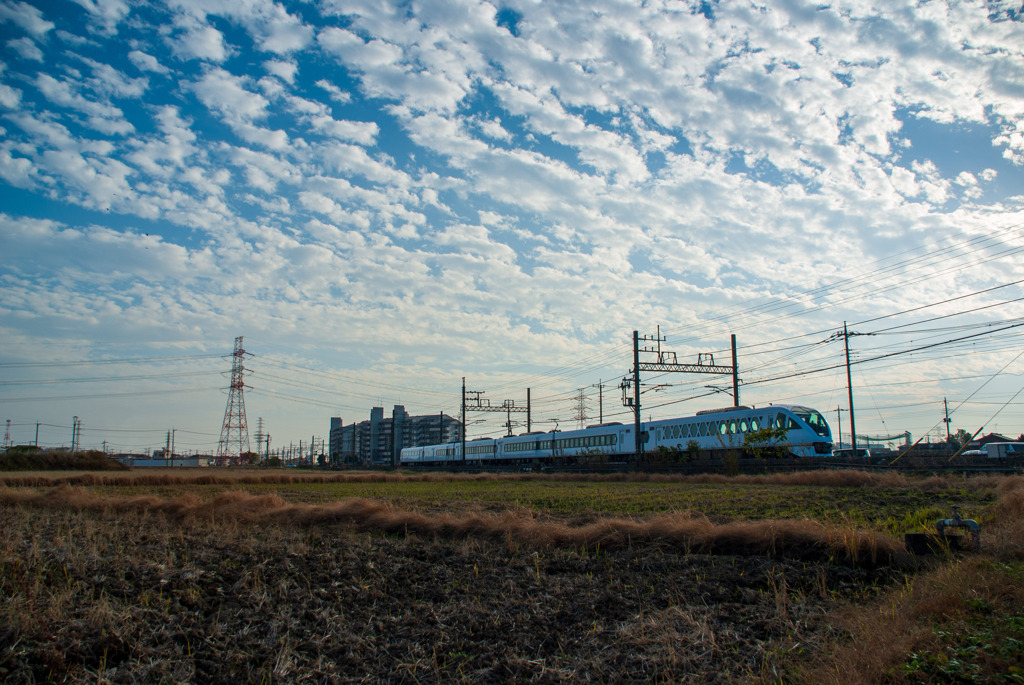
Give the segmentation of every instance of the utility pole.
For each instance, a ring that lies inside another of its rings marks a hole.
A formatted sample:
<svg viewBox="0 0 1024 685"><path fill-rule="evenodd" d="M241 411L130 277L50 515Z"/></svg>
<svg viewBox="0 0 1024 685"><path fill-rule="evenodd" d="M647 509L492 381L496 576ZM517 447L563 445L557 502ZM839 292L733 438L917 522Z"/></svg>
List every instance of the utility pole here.
<svg viewBox="0 0 1024 685"><path fill-rule="evenodd" d="M733 385L734 407L739 407L740 405L739 385L738 372L737 353L736 338L735 334L731 334L732 371L733 381Z"/></svg>
<svg viewBox="0 0 1024 685"><path fill-rule="evenodd" d="M856 451L857 447L855 425L855 415L852 391L852 379L850 366L849 341L849 333L847 327L847 322L844 321L844 327L843 332L846 362L846 367L848 383L848 395L850 419L851 445L853 455L856 456Z"/></svg>
<svg viewBox="0 0 1024 685"><path fill-rule="evenodd" d="M465 377L462 377L462 388L461 411L461 453L463 464L465 461L466 433L466 386Z"/></svg>
<svg viewBox="0 0 1024 685"><path fill-rule="evenodd" d="M78 450L80 438L80 429L81 425L78 416L73 416L73 428L71 450L72 454L75 454Z"/></svg>
<svg viewBox="0 0 1024 685"><path fill-rule="evenodd" d="M642 453L641 419L640 388L639 339L638 330L633 330L633 389L634 393L633 400L635 441L635 458L639 463ZM644 340L648 340L647 335Z"/></svg>
<svg viewBox="0 0 1024 685"><path fill-rule="evenodd" d="M531 432L531 389L527 387L527 409L526 413L527 417L527 433Z"/></svg>
<svg viewBox="0 0 1024 685"><path fill-rule="evenodd" d="M948 400L944 396L944 410L945 416L943 421L946 425L947 441L947 445L950 441L951 436L950 433L950 427L951 419L949 415L948 404Z"/></svg>
<svg viewBox="0 0 1024 685"><path fill-rule="evenodd" d="M599 379L598 387L599 391L599 424L603 424L603 386L602 381L603 380Z"/></svg>
<svg viewBox="0 0 1024 685"><path fill-rule="evenodd" d="M842 409L837 405L836 412L837 410L837 423L836 423L838 431L838 440L840 448L842 444L841 433L841 412L845 410Z"/></svg>

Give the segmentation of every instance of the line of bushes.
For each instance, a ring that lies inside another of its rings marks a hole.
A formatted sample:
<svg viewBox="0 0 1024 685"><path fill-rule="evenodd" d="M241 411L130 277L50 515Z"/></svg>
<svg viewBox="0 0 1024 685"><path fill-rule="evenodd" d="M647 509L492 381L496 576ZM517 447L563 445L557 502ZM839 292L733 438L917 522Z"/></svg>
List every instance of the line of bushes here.
<svg viewBox="0 0 1024 685"><path fill-rule="evenodd" d="M124 471L129 469L100 450L92 450L73 452L65 450L45 451L32 446L19 446L8 449L0 455L0 471Z"/></svg>

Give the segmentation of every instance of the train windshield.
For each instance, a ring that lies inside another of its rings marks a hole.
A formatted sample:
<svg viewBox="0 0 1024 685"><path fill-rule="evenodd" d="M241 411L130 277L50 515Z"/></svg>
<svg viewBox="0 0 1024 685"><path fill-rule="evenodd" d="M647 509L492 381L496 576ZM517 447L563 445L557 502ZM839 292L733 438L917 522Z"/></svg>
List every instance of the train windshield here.
<svg viewBox="0 0 1024 685"><path fill-rule="evenodd" d="M810 427L817 434L824 437L830 437L830 428L821 413L811 409L802 408L800 409L794 409L793 413Z"/></svg>

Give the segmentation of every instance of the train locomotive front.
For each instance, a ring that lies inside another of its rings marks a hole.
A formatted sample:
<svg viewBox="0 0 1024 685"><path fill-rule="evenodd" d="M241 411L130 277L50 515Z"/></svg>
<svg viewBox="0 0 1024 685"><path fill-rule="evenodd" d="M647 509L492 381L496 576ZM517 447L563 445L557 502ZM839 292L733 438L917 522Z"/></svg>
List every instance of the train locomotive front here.
<svg viewBox="0 0 1024 685"><path fill-rule="evenodd" d="M646 438L645 449L652 450L662 447L678 450L696 449L703 453L725 450L750 450L753 445L777 448L797 457L822 457L831 455L833 443L829 426L823 415L816 410L798 405L769 405L761 408L735 407L702 411L691 417L653 421L646 424Z"/></svg>

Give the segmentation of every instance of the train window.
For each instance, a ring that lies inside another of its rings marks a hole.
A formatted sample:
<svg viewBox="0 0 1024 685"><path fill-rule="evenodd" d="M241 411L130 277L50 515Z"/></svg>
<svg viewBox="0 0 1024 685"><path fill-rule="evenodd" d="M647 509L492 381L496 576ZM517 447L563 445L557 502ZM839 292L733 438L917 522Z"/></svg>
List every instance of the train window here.
<svg viewBox="0 0 1024 685"><path fill-rule="evenodd" d="M722 435L723 435L727 434L728 428L727 423L723 421L719 423L718 428L718 432Z"/></svg>
<svg viewBox="0 0 1024 685"><path fill-rule="evenodd" d="M800 419L807 423L812 430L819 435L825 437L830 437L830 430L827 423L822 415L816 411L812 410L806 410L806 412L798 411L795 412Z"/></svg>
<svg viewBox="0 0 1024 685"><path fill-rule="evenodd" d="M740 432L744 433L748 432L748 424L746 420L741 420L739 425L740 427Z"/></svg>
<svg viewBox="0 0 1024 685"><path fill-rule="evenodd" d="M755 432L759 430L759 420L755 417L750 420L750 431Z"/></svg>
<svg viewBox="0 0 1024 685"><path fill-rule="evenodd" d="M737 424L736 420L732 420L729 425L729 433L732 434L736 434L737 430Z"/></svg>

